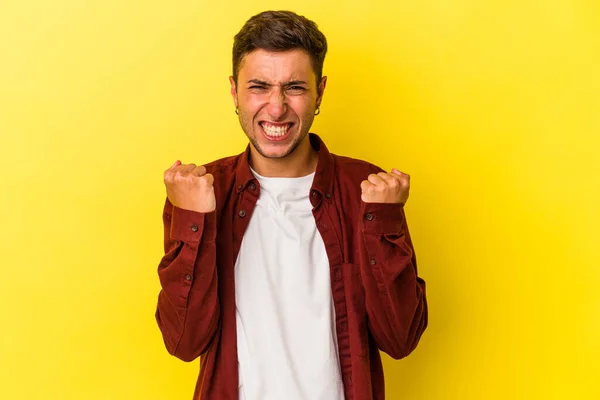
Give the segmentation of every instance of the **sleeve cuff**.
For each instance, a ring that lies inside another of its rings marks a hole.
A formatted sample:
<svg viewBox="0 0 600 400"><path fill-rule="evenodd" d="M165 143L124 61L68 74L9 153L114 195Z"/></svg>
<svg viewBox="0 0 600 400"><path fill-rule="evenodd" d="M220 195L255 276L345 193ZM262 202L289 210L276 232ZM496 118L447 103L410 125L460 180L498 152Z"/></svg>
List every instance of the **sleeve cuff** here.
<svg viewBox="0 0 600 400"><path fill-rule="evenodd" d="M174 206L173 210L170 235L172 240L174 240L191 243L198 242L202 239L209 240L215 240L216 236L216 212L206 213L202 213L194 211L182 209Z"/></svg>
<svg viewBox="0 0 600 400"><path fill-rule="evenodd" d="M401 235L403 232L404 219L403 204L377 203L363 203L361 207L360 223L361 229L365 234L394 235Z"/></svg>

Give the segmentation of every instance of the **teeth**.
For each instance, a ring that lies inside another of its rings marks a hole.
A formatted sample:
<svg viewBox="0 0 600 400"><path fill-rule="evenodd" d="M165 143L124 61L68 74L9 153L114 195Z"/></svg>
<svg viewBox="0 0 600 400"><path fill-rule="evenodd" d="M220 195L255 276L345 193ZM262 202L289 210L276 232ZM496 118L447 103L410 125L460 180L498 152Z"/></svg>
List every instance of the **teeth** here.
<svg viewBox="0 0 600 400"><path fill-rule="evenodd" d="M284 136L287 132L289 128L289 124L288 124L281 126L270 125L263 123L262 126L267 135L274 137L279 137Z"/></svg>

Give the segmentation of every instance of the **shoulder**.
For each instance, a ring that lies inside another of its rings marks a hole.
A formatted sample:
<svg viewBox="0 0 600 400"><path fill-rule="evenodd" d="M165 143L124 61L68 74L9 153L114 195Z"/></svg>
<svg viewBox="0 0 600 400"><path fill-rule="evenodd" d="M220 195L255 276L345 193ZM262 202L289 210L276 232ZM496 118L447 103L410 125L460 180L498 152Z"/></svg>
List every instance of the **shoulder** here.
<svg viewBox="0 0 600 400"><path fill-rule="evenodd" d="M382 172L384 170L382 168L370 162L363 160L355 158L333 154L332 154L336 168L336 174L341 175L345 175L354 176L358 175L365 179L369 174Z"/></svg>
<svg viewBox="0 0 600 400"><path fill-rule="evenodd" d="M233 173L237 167L243 154L239 154L237 155L229 156L218 159L208 163L204 165L208 173L215 174L222 174Z"/></svg>

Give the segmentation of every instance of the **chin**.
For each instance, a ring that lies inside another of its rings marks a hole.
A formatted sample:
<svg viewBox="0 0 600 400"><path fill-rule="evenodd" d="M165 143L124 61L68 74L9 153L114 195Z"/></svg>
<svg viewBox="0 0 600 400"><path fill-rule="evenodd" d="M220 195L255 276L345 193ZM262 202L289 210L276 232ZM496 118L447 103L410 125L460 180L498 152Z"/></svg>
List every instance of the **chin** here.
<svg viewBox="0 0 600 400"><path fill-rule="evenodd" d="M254 145L256 150L262 157L272 159L278 159L283 158L292 153L293 149L289 145L284 147L278 145L276 149L272 148L273 146L268 145L264 146L258 146Z"/></svg>

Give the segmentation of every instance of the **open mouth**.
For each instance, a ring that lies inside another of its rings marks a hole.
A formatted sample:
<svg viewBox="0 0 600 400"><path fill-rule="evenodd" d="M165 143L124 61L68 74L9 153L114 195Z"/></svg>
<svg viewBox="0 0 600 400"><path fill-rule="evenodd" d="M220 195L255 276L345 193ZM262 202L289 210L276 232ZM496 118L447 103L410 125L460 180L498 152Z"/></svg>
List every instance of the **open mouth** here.
<svg viewBox="0 0 600 400"><path fill-rule="evenodd" d="M259 123L264 135L268 140L273 141L282 141L286 139L289 135L293 123L273 123L264 121Z"/></svg>

